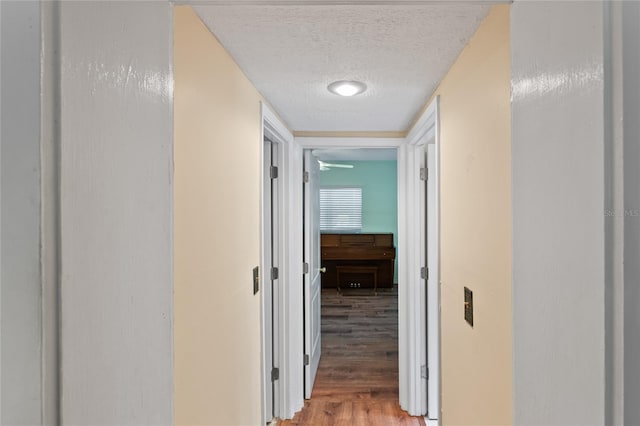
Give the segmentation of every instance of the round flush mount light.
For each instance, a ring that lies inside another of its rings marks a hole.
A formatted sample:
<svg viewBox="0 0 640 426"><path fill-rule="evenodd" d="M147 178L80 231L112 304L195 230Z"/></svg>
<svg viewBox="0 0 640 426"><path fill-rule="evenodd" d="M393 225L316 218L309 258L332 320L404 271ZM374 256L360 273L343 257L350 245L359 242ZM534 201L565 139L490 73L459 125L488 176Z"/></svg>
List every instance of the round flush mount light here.
<svg viewBox="0 0 640 426"><path fill-rule="evenodd" d="M348 97L354 96L362 93L366 90L367 86L363 82L357 81L350 81L343 80L339 81L336 81L328 85L327 88L329 91L337 95Z"/></svg>

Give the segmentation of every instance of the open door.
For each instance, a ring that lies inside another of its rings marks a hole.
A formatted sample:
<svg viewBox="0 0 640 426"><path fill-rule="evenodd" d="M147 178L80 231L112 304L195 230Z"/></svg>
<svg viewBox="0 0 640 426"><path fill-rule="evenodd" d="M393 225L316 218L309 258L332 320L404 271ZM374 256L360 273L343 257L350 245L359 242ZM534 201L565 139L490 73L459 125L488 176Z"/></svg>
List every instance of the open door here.
<svg viewBox="0 0 640 426"><path fill-rule="evenodd" d="M321 281L319 208L319 182L320 166L318 160L313 155L312 150L306 150L304 154L304 258L305 265L304 286L304 359L305 366L304 371L304 399L310 399L319 363L321 351Z"/></svg>
<svg viewBox="0 0 640 426"><path fill-rule="evenodd" d="M418 415L424 415L428 412L427 404L428 380L430 372L428 368L427 357L427 327L428 323L427 308L427 293L426 286L429 276L428 251L428 231L427 227L428 213L427 181L429 177L429 170L427 166L427 156L426 143L415 146L415 169L420 171L414 176L419 206L418 222L415 227L419 232L419 236L416 240L418 247L417 253L418 257L417 261L420 266L420 274L415 292L415 308L418 315L419 321L415 326L416 335L416 356L420 374L416 384L416 406Z"/></svg>
<svg viewBox="0 0 640 426"><path fill-rule="evenodd" d="M415 167L420 169L420 180L417 184L419 198L419 222L418 227L420 231L418 258L421 265L421 283L416 294L419 301L416 308L420 318L420 322L415 328L418 332L418 345L417 352L421 371L419 384L417 388L418 396L416 400L419 413L427 415L428 419L436 421L439 417L440 405L439 360L440 318L439 281L439 254L438 179L436 146L433 139L425 144L416 146L415 159Z"/></svg>
<svg viewBox="0 0 640 426"><path fill-rule="evenodd" d="M399 216L406 219L404 227L399 220L399 248L407 255L400 257L399 274L399 394L401 407L412 415L428 415L429 424L439 424L440 398L440 334L439 223L439 140L438 121L439 97L435 97L406 138L406 145L399 149L399 168L405 168L399 175Z"/></svg>
<svg viewBox="0 0 640 426"><path fill-rule="evenodd" d="M428 273L426 278L427 298L426 304L427 326L427 372L427 417L431 420L439 419L440 406L439 363L440 319L439 256L439 238L438 181L438 177L436 161L436 143L428 143L427 148L427 171L431 173L427 178L427 226L427 267Z"/></svg>
<svg viewBox="0 0 640 426"><path fill-rule="evenodd" d="M264 412L265 420L269 421L278 415L279 402L278 397L279 392L278 388L279 384L274 373L279 367L277 315L279 307L278 302L279 281L276 272L279 264L279 211L277 174L278 164L278 145L265 137L263 148L264 155L263 198L263 248L263 269L267 273L260 274L254 270L254 280L259 280L262 274L262 280L260 284L263 294L263 337L264 389ZM258 287L254 287L254 294L258 291Z"/></svg>

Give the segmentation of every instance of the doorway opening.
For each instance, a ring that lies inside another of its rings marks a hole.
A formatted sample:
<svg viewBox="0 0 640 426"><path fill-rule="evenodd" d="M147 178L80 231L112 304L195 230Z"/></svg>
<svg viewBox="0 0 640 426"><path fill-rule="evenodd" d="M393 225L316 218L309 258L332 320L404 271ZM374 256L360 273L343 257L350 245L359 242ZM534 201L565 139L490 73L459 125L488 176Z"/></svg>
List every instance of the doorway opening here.
<svg viewBox="0 0 640 426"><path fill-rule="evenodd" d="M403 410L414 416L426 416L427 424L438 425L440 416L440 401L439 248L439 168L438 99L437 96L405 137L392 138L348 137L293 137L270 110L263 103L263 119L265 135L275 126L282 137L282 190L280 199L281 209L281 263L279 294L274 296L279 304L273 324L278 328L279 379L278 387L279 406L273 410L283 419L292 419L304 406L305 393L310 396L311 388L312 354L309 350L312 323L309 319L310 312L315 312L316 331L319 335L320 303L314 311L309 304L313 293L308 287L312 277L321 274L319 243L315 252L304 248L306 231L302 213L305 205L304 182L308 175L304 171L305 150L345 148L390 148L397 151L398 231L397 248L399 254L397 272L398 363L399 401ZM427 211L427 177L434 180L435 202L431 204L437 214ZM271 375L263 363L263 392L267 393ZM427 171L427 145L434 145L433 164ZM427 215L436 219L432 227L426 223ZM431 292L426 289L435 289L436 297L428 296ZM315 239L320 242L320 234L318 225ZM361 276L352 281L361 283L365 278ZM432 260L428 253L436 254L436 261Z"/></svg>
<svg viewBox="0 0 640 426"><path fill-rule="evenodd" d="M408 419L409 415L401 409L399 401L398 350L398 297L396 255L398 227L398 168L396 148L324 148L305 151L305 227L305 260L310 266L306 290L311 289L310 311L319 310L320 326L314 325L315 315L305 315L305 321L312 321L305 329L305 342L319 340L323 349L319 367L305 373L305 399L310 399L291 424L336 421L347 411L354 417L374 416L370 419L375 425L376 407L383 407L385 415L418 425L422 419ZM321 288L319 301L315 301L315 278L320 276ZM305 359L312 348L305 345Z"/></svg>
<svg viewBox="0 0 640 426"><path fill-rule="evenodd" d="M301 244L298 244L296 235L300 233L300 220L290 213L300 202L296 192L292 190L292 182L300 180L300 176L294 173L297 152L292 135L275 114L266 104L261 103L262 123L262 140L261 161L262 175L261 202L261 255L260 266L254 270L254 294L260 294L261 323L262 419L264 425L275 418L290 416L292 409L290 395L298 392L292 385L300 375L291 374L293 348L289 341L289 337L301 334L300 328L289 320L289 316L298 317L302 314L295 309L289 309L290 304L287 298L295 296L297 288L288 286L294 279L302 275L301 264L296 261L298 254L302 252Z"/></svg>

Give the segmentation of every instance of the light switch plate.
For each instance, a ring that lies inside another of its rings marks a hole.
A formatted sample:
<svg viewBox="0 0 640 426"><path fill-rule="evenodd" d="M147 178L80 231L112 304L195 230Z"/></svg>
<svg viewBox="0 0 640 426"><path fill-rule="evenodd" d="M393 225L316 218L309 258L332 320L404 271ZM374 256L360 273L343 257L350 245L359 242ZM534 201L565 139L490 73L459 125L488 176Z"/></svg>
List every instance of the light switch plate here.
<svg viewBox="0 0 640 426"><path fill-rule="evenodd" d="M464 286L464 317L466 321L473 327L474 323L473 318L473 292L468 288Z"/></svg>
<svg viewBox="0 0 640 426"><path fill-rule="evenodd" d="M260 281L259 274L259 268L257 265L254 269L253 267L253 294L255 295L259 290L259 279Z"/></svg>

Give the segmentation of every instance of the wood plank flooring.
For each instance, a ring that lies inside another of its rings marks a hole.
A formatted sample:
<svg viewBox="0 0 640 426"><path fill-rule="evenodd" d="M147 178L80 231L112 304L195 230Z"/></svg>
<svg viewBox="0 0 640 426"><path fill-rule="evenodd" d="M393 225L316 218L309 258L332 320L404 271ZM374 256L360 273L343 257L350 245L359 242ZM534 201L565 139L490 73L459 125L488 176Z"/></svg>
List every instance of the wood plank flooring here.
<svg viewBox="0 0 640 426"><path fill-rule="evenodd" d="M322 355L311 399L305 402L304 409L291 420L278 422L280 426L298 425L327 426L361 426L425 425L423 418L410 416L399 407L398 396L397 289L380 289L377 297L367 290L345 290L341 296L333 289L323 290L322 297Z"/></svg>

